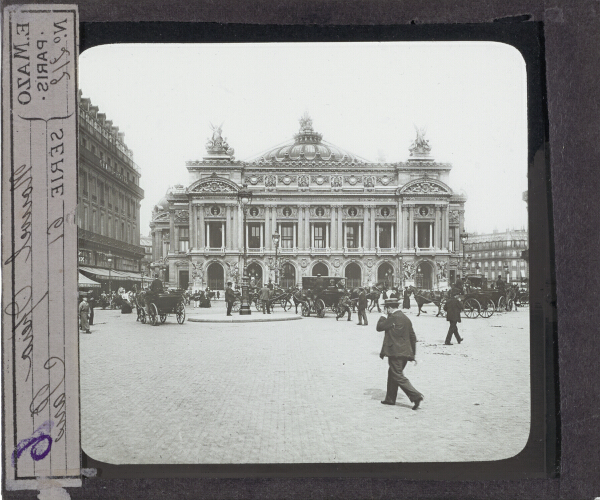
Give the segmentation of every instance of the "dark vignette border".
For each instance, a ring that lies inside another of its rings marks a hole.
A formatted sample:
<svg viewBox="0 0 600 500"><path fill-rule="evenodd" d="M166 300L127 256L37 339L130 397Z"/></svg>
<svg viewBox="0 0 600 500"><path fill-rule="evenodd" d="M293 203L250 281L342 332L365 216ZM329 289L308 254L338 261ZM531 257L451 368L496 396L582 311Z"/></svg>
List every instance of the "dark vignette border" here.
<svg viewBox="0 0 600 500"><path fill-rule="evenodd" d="M524 19L517 19L513 22L461 25L361 26L251 25L207 23L118 22L110 23L80 23L80 51L94 46L111 43L213 43L334 41L495 41L512 45L522 53L527 69L528 103L529 187L531 364L531 430L527 445L518 455L510 459L488 462L359 464L166 465L115 465L99 462L82 453L84 468L97 468L99 478L236 477L245 478L268 477L304 478L313 477L367 477L442 480L479 480L541 478L556 477L558 473L560 447L558 367L552 213L545 82L543 23L528 22Z"/></svg>

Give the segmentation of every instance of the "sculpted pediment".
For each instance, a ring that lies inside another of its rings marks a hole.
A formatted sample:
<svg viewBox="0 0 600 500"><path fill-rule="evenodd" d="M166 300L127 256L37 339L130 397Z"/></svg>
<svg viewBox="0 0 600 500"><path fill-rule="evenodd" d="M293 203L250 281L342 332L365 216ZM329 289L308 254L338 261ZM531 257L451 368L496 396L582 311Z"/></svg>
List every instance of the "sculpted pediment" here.
<svg viewBox="0 0 600 500"><path fill-rule="evenodd" d="M169 221L170 219L169 213L167 212L159 212L153 219L153 221L158 222L165 221Z"/></svg>
<svg viewBox="0 0 600 500"><path fill-rule="evenodd" d="M452 190L446 185L440 181L428 178L426 179L416 179L407 183L397 191L399 195L452 195Z"/></svg>
<svg viewBox="0 0 600 500"><path fill-rule="evenodd" d="M212 176L204 179L201 179L190 186L188 190L189 193L218 194L237 194L239 187L233 182L227 179L220 178L216 176Z"/></svg>

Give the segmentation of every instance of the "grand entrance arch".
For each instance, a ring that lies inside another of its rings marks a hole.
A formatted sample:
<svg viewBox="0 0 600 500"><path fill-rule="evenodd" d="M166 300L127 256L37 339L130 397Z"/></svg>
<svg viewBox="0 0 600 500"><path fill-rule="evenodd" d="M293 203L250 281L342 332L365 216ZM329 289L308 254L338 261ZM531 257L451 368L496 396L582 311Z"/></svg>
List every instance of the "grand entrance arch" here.
<svg viewBox="0 0 600 500"><path fill-rule="evenodd" d="M247 268L247 273L249 278L251 282L254 280L255 285L258 286L262 285L263 275L262 267L258 263L254 262L249 264Z"/></svg>
<svg viewBox="0 0 600 500"><path fill-rule="evenodd" d="M320 262L316 264L315 265L312 270L312 276L318 276L319 274L322 276L329 276L329 270L325 263Z"/></svg>
<svg viewBox="0 0 600 500"><path fill-rule="evenodd" d="M283 264L280 275L279 284L282 288L290 288L296 285L296 272L295 267L290 263L288 262Z"/></svg>
<svg viewBox="0 0 600 500"><path fill-rule="evenodd" d="M431 263L427 261L421 261L417 266L415 274L415 286L418 288L428 290L432 290L434 282L434 269Z"/></svg>
<svg viewBox="0 0 600 500"><path fill-rule="evenodd" d="M346 286L349 288L357 288L361 286L362 282L362 271L359 265L355 263L351 263L346 266L345 270Z"/></svg>
<svg viewBox="0 0 600 500"><path fill-rule="evenodd" d="M384 262L379 267L377 271L377 282L385 284L387 288L391 288L394 284L394 270L391 264Z"/></svg>
<svg viewBox="0 0 600 500"><path fill-rule="evenodd" d="M216 290L224 290L224 268L220 263L214 262L208 265L207 272L207 284L211 289Z"/></svg>

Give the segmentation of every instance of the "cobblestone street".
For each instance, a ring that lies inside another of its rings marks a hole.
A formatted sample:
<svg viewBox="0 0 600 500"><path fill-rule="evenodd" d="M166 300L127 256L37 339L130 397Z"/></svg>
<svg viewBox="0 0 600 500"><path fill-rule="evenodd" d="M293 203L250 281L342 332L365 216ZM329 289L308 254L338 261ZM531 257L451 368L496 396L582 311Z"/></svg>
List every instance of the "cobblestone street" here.
<svg viewBox="0 0 600 500"><path fill-rule="evenodd" d="M429 312L417 318L414 304L409 314L417 336L417 365L409 363L404 373L425 397L420 409L412 412L410 402L400 390L396 407L379 404L386 392L387 360L378 358L384 333L375 332L379 312L369 313L369 326L356 326L357 316L353 313L352 322L337 321L330 311L324 319L313 318L269 323L178 323L171 315L165 324L155 327L137 323L135 314L121 315L120 311L96 310L91 335L80 334L82 449L94 459L112 463L303 463L497 460L513 456L525 446L530 430L529 309L494 315L488 319L464 319L458 327L465 340L461 345L443 346L448 324L443 318L436 318L433 306L423 308ZM217 302L210 311L188 307L188 315L225 314L223 302Z"/></svg>

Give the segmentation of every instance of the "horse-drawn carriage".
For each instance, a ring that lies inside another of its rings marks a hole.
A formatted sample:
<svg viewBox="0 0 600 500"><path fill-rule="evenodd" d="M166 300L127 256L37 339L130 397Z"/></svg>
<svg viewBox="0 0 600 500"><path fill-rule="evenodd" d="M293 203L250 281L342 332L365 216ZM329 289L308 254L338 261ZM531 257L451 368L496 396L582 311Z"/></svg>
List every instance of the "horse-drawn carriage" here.
<svg viewBox="0 0 600 500"><path fill-rule="evenodd" d="M177 291L166 293L159 293L141 292L136 297L136 306L139 322L151 324L155 326L166 321L168 314L175 314L178 324L183 324L186 316L185 309L185 300L183 292Z"/></svg>
<svg viewBox="0 0 600 500"><path fill-rule="evenodd" d="M498 289L491 287L486 277L481 275L468 275L465 279L465 293L460 296L464 308L465 316L469 318L475 318L479 316L486 318L491 317L494 312L508 311L512 310L515 299L517 295L514 288L507 286L503 289Z"/></svg>
<svg viewBox="0 0 600 500"><path fill-rule="evenodd" d="M333 312L337 314L339 311L339 302L346 292L344 285L346 279L342 277L328 277L313 276L302 278L302 294L303 298L301 308L302 316L309 317L311 313L322 319L328 308Z"/></svg>

